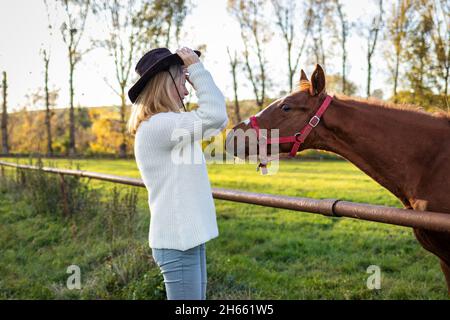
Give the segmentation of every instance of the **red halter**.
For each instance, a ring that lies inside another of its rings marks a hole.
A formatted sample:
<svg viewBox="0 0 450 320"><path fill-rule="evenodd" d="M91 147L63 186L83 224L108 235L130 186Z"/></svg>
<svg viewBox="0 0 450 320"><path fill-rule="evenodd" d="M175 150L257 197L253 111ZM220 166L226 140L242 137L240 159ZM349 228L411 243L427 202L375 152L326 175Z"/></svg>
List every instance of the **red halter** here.
<svg viewBox="0 0 450 320"><path fill-rule="evenodd" d="M275 138L266 138L260 134L260 128L258 124L257 119L255 116L250 117L250 123L252 128L255 129L259 146L260 144L260 156L261 154L261 148L264 148L264 152L260 158L263 161L258 165L257 169L258 171L261 166L263 174L267 174L267 162L271 160L266 158L266 152L267 144L277 144L294 142L293 146L289 154L289 159L295 156L302 143L306 140L307 137L310 133L319 123L322 115L326 111L330 104L332 100L331 96L327 95L325 99L320 107L316 113L309 121L307 125L300 131L291 136Z"/></svg>

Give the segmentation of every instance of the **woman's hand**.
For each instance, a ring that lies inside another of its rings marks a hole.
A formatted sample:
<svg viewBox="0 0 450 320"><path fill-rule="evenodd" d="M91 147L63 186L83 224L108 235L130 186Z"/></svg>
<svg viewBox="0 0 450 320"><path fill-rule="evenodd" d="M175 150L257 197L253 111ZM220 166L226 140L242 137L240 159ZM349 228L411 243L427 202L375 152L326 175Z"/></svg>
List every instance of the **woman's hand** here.
<svg viewBox="0 0 450 320"><path fill-rule="evenodd" d="M183 61L185 66L187 67L200 61L198 56L197 55L192 49L186 47L176 50L176 52L180 57Z"/></svg>

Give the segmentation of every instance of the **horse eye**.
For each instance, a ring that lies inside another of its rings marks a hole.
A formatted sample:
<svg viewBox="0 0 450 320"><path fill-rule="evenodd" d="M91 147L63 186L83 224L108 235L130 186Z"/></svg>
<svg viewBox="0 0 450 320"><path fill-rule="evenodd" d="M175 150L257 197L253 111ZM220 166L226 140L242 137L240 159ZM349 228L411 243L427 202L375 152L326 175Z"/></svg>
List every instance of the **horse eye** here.
<svg viewBox="0 0 450 320"><path fill-rule="evenodd" d="M290 110L291 109L287 104L283 104L285 105L282 105L281 109L286 112Z"/></svg>

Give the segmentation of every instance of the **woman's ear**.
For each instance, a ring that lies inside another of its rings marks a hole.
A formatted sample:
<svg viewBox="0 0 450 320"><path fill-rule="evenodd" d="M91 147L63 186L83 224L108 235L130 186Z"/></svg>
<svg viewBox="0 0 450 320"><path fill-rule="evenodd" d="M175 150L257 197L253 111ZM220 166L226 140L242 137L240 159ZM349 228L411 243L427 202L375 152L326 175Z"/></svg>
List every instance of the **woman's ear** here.
<svg viewBox="0 0 450 320"><path fill-rule="evenodd" d="M311 82L310 93L313 97L314 96L318 95L325 91L326 82L325 78L325 74L322 68L319 64L316 64L316 67L311 77Z"/></svg>

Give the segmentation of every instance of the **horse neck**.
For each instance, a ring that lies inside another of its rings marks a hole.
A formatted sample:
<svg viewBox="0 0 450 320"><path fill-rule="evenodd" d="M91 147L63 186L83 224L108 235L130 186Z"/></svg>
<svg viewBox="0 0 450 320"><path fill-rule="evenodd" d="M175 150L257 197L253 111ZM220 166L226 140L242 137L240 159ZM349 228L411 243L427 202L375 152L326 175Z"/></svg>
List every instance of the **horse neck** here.
<svg viewBox="0 0 450 320"><path fill-rule="evenodd" d="M421 177L420 173L413 174L405 168L424 168L424 162L430 154L426 149L430 142L426 137L431 133L429 124L432 120L427 116L414 112L388 108L350 101L343 101L335 98L322 119L322 127L318 125L312 148L320 149L336 153L347 159L399 198L405 205L409 205L409 199L413 196L411 186L418 183L417 179ZM420 120L426 120L422 126ZM414 142L414 148L411 148L411 142Z"/></svg>

